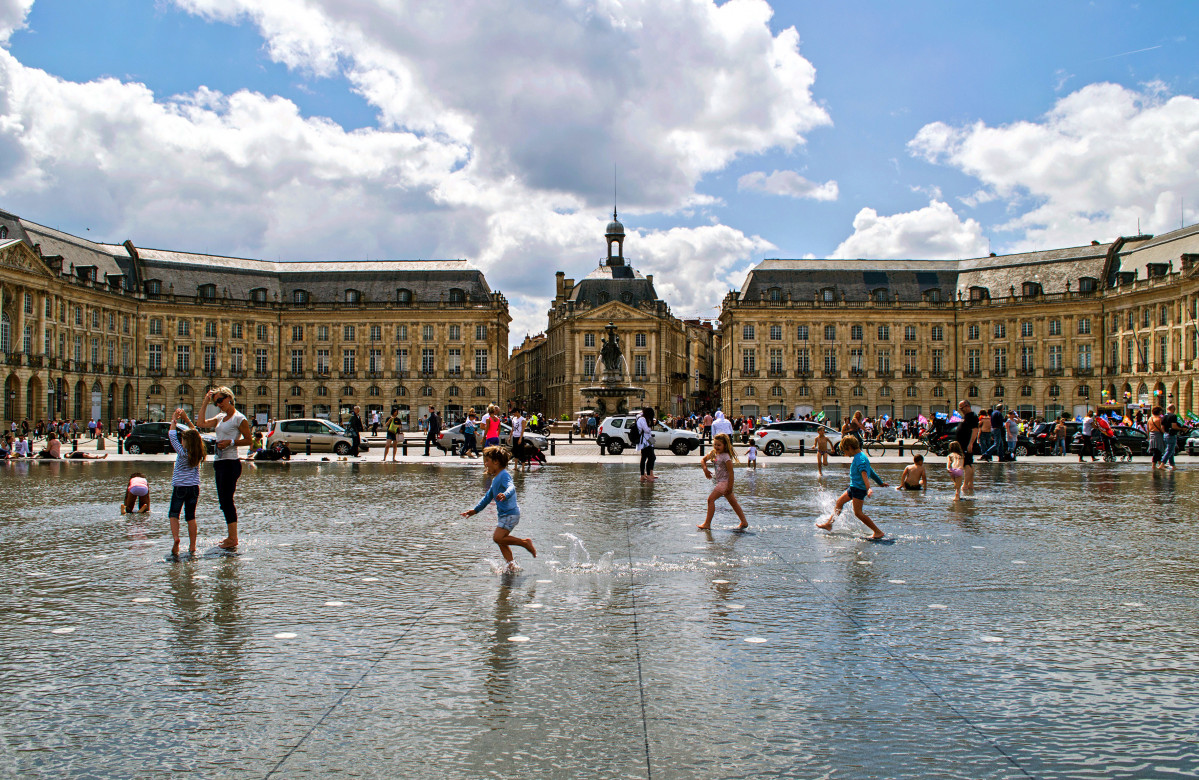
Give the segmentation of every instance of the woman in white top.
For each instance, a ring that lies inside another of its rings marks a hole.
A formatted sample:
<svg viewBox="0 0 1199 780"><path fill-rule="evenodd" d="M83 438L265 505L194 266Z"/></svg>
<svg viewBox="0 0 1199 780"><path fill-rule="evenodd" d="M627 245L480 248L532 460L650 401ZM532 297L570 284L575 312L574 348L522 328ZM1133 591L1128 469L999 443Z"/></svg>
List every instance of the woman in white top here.
<svg viewBox="0 0 1199 780"><path fill-rule="evenodd" d="M638 435L637 449L640 453L640 482L651 482L656 479L653 473L656 457L653 444L653 428L656 421L654 409L645 406L636 423Z"/></svg>
<svg viewBox="0 0 1199 780"><path fill-rule="evenodd" d="M217 545L223 549L235 549L238 544L237 512L233 499L237 481L241 473L241 463L237 453L238 446L248 445L251 441L251 427L246 417L235 408L233 391L223 386L207 392L201 408L205 413L210 403L216 406L220 412L217 416L200 420L199 427L216 429L217 449L213 464L218 499L228 527L228 536Z"/></svg>

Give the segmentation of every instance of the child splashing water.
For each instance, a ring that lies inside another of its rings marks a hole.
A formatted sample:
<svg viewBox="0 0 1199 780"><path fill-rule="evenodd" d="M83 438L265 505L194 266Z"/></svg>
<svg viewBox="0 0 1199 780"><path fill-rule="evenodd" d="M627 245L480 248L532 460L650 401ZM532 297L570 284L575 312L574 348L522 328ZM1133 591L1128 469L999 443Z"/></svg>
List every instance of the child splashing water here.
<svg viewBox="0 0 1199 780"><path fill-rule="evenodd" d="M190 555L196 554L197 528L195 516L200 484L199 465L206 457L206 449L201 436L182 409L177 409L173 416L168 434L171 445L177 454L172 477L173 490L169 510L170 525L174 542L171 554L178 557L180 541L179 521L181 510L186 512L185 516L188 527ZM180 421L189 427L180 434L177 427Z"/></svg>
<svg viewBox="0 0 1199 780"><path fill-rule="evenodd" d="M135 472L130 477L124 502L121 506L121 514L133 513L136 507L139 513L150 513L150 501L148 480L142 472Z"/></svg>
<svg viewBox="0 0 1199 780"><path fill-rule="evenodd" d="M872 494L872 489L868 488L867 477L872 478L878 484L885 487L886 483L875 473L855 436L845 436L841 442L842 453L853 457L850 468L850 486L837 501L833 512L825 521L817 523L816 527L826 531L831 529L836 518L846 503L852 501L855 516L871 530L870 540L884 539L884 533L863 510L863 500Z"/></svg>
<svg viewBox="0 0 1199 780"><path fill-rule="evenodd" d="M964 476L964 456L962 447L956 440L950 444L946 466L946 468L951 477L955 487L954 501L960 500Z"/></svg>
<svg viewBox="0 0 1199 780"><path fill-rule="evenodd" d="M732 464L737 462L731 439L727 432L714 435L712 450L700 460L706 478L712 479L713 487L707 499L707 512L705 521L696 528L709 531L715 511L715 503L718 498L724 496L741 521L735 530L743 530L749 527L744 513L734 494L734 478ZM709 471L708 460L713 462L713 472Z"/></svg>
<svg viewBox="0 0 1199 780"><path fill-rule="evenodd" d="M510 546L514 545L522 547L528 551L536 558L536 550L530 538L521 539L510 534L520 520L520 512L516 500L516 491L507 468L510 456L507 450L498 446L487 446L483 452L483 464L487 476L493 478L489 490L474 508L461 513L461 517L470 517L481 511L494 499L497 507L498 522L493 534L493 540L498 546L510 572L516 569Z"/></svg>

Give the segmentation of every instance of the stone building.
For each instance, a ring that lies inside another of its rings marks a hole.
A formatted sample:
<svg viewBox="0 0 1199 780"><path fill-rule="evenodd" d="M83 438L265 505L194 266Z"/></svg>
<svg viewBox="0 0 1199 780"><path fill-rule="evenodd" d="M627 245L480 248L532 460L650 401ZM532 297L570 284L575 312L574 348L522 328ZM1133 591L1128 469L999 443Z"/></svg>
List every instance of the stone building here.
<svg viewBox="0 0 1199 780"><path fill-rule="evenodd" d="M614 214L605 234L608 255L598 268L577 282L559 271L556 275L555 297L549 313L547 330L542 338L527 341L518 352L520 364L539 368L539 375L522 368L515 379L516 400L526 408L541 410L555 417L592 407L602 415L625 410L610 399L587 399L581 390L599 380L599 353L604 330L609 322L615 323L627 363L626 378L645 392L644 400L633 399L635 404L651 405L661 413L682 413L692 408L689 384L689 351L687 326L670 312L668 305L655 292L652 275L644 276L627 263L623 254L624 228Z"/></svg>
<svg viewBox="0 0 1199 780"><path fill-rule="evenodd" d="M453 420L467 407L501 400L508 395L508 305L503 295L490 289L482 273L461 260L300 263L242 259L90 242L0 212L0 312L0 349L7 364L6 419L139 417L157 420L177 406L192 410L210 385L231 385L243 410L260 418L312 416L345 417L353 405L385 413L395 407L410 422L431 403Z"/></svg>
<svg viewBox="0 0 1199 780"><path fill-rule="evenodd" d="M982 407L1002 403L1026 416L1077 413L1101 403L1122 403L1174 397L1187 410L1199 408L1193 385L1199 340L1193 342L1196 286L1191 255L1199 250L1199 230L1193 227L1156 238L1140 236L1103 244L958 261L886 260L765 260L751 271L741 289L727 294L721 311L721 394L730 413L783 415L821 413L834 424L853 412L909 418L949 411L962 398Z"/></svg>

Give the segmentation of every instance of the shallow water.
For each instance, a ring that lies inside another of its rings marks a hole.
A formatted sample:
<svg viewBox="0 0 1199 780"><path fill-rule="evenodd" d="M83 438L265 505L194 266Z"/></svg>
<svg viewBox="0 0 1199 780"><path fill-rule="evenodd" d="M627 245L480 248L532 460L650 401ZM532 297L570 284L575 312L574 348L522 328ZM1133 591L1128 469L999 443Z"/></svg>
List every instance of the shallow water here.
<svg viewBox="0 0 1199 780"><path fill-rule="evenodd" d="M540 558L515 550L522 572L502 576L491 536L495 511L460 519L486 487L479 465L393 466L334 463L247 468L237 489L243 544L237 556L213 551L224 530L208 470L200 501L201 555L196 560L168 561L169 464L148 464L154 511L150 517L118 515L127 467L113 463L16 465L0 474L0 776L202 777L803 777L1086 778L1192 776L1199 771L1199 666L1197 477L1188 472L1152 475L1143 464L1067 466L1024 463L981 471L978 497L953 506L947 485L926 496L879 489L866 506L893 541L876 545L858 539L864 529L843 517L830 535L812 528L846 484L843 467L819 483L809 467L776 466L738 475L737 490L753 527L748 535L728 532L737 519L722 506L710 538L696 531L708 487L698 469L665 464L658 484L641 487L631 466L554 466L515 477L523 519L516 532L536 540Z"/></svg>

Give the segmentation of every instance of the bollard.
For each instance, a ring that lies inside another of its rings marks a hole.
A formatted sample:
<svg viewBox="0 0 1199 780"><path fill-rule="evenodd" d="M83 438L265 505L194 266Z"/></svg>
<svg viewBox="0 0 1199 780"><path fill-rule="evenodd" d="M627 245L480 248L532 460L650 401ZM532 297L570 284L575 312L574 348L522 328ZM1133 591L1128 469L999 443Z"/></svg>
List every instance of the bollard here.
<svg viewBox="0 0 1199 780"><path fill-rule="evenodd" d="M701 437L700 447L699 447L701 456L702 458L705 454L705 443Z"/></svg>
<svg viewBox="0 0 1199 780"><path fill-rule="evenodd" d="M105 436L101 435L97 437L97 443L96 450L99 451L105 450L106 446Z"/></svg>
<svg viewBox="0 0 1199 780"><path fill-rule="evenodd" d="M802 458L805 454L806 440L801 438L799 444L799 454Z"/></svg>
<svg viewBox="0 0 1199 780"><path fill-rule="evenodd" d="M898 455L902 458L904 454L903 447L903 440L902 438L898 440Z"/></svg>
<svg viewBox="0 0 1199 780"><path fill-rule="evenodd" d="M76 436L72 438L72 452L78 452L78 437Z"/></svg>
<svg viewBox="0 0 1199 780"><path fill-rule="evenodd" d="M118 434L117 441L117 455L123 454L123 437Z"/></svg>
<svg viewBox="0 0 1199 780"><path fill-rule="evenodd" d="M556 455L556 441L552 437L549 441L550 448L550 452L551 456Z"/></svg>
<svg viewBox="0 0 1199 780"><path fill-rule="evenodd" d="M568 442L569 444L573 444L573 427L568 433Z"/></svg>
<svg viewBox="0 0 1199 780"><path fill-rule="evenodd" d="M454 457L458 456L458 450L459 446L457 442L452 442L450 452Z"/></svg>
<svg viewBox="0 0 1199 780"><path fill-rule="evenodd" d="M404 439L401 444L402 449L402 453L405 458L408 454L408 445L406 439Z"/></svg>
<svg viewBox="0 0 1199 780"><path fill-rule="evenodd" d="M600 455L602 456L607 454L606 448L603 443L602 444L597 436L596 441L600 448Z"/></svg>

